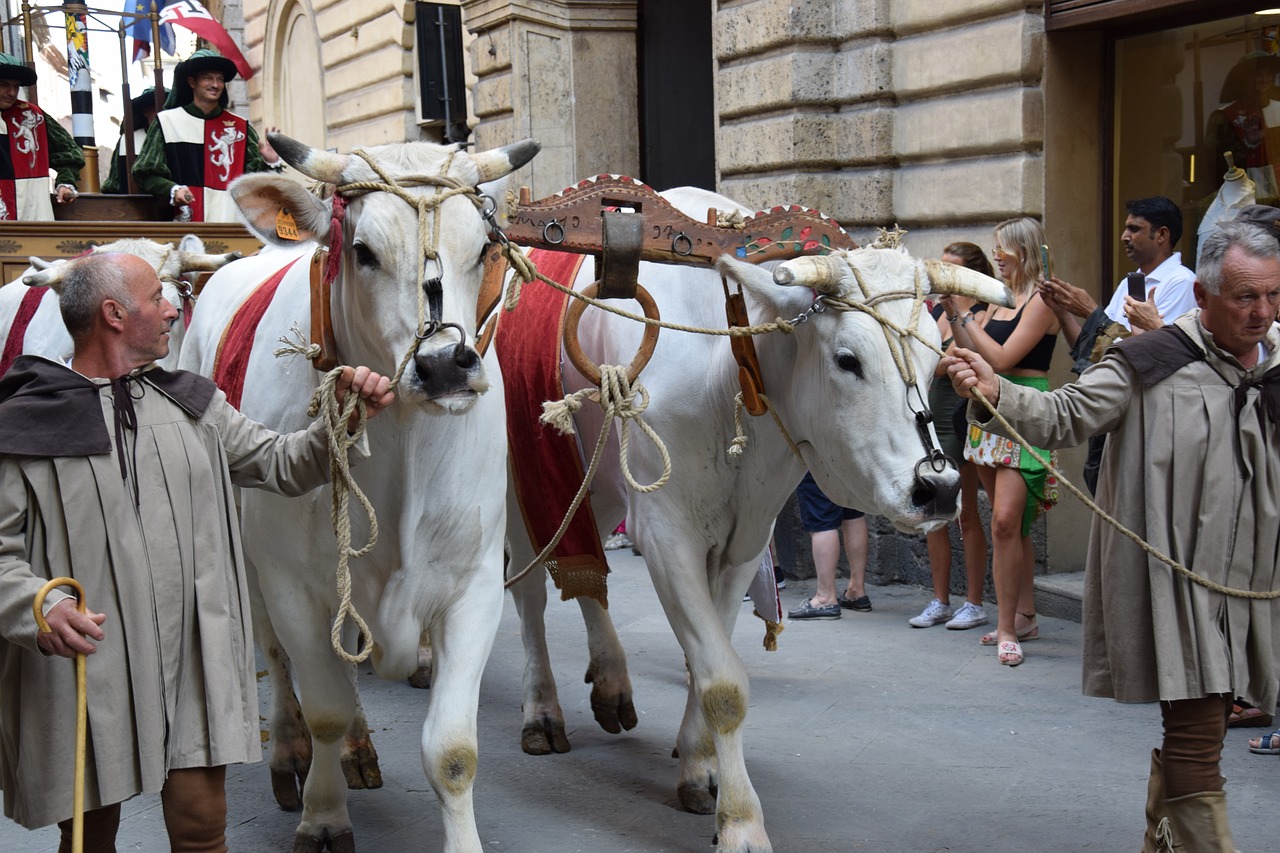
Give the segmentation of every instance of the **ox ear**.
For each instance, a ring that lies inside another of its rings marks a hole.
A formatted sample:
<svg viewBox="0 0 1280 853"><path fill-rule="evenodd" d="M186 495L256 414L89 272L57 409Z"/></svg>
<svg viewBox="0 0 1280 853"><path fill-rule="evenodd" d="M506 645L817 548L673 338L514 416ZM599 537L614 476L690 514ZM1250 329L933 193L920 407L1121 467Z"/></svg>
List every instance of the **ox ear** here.
<svg viewBox="0 0 1280 853"><path fill-rule="evenodd" d="M328 241L330 226L330 213L327 206L298 183L287 178L259 173L241 176L230 185L229 192L237 205L239 216L249 230L265 243L281 246L295 246L299 240L282 237L277 229L277 217L286 211L296 226L299 239L324 243Z"/></svg>
<svg viewBox="0 0 1280 853"><path fill-rule="evenodd" d="M780 315L793 316L806 308L812 300L812 294L807 288L791 287L780 287L774 282L774 270L737 260L726 254L719 257L716 267L731 280L740 284L755 300L768 306L772 316L762 317L751 316L752 322L767 322Z"/></svg>

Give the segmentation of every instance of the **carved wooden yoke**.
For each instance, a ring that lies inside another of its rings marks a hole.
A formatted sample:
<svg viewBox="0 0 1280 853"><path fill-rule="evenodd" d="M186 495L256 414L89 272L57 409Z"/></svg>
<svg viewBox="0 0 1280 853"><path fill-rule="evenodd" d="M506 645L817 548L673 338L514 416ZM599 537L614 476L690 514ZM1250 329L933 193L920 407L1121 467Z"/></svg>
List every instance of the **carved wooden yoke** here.
<svg viewBox="0 0 1280 853"><path fill-rule="evenodd" d="M817 211L795 205L779 206L751 215L709 209L704 222L684 215L650 187L630 177L598 174L552 196L532 202L528 188L522 188L504 230L508 240L521 246L595 255L598 263L598 298L635 298L639 261L711 267L723 253L752 264L857 248L857 244L837 222ZM745 409L755 416L766 413L760 369L751 337L732 337L732 350L738 362ZM498 251L491 253L479 304L480 320L489 316L500 298L505 266ZM726 313L730 327L751 325L742 292L730 293L726 286ZM565 338L566 352L576 364L581 356L576 342Z"/></svg>

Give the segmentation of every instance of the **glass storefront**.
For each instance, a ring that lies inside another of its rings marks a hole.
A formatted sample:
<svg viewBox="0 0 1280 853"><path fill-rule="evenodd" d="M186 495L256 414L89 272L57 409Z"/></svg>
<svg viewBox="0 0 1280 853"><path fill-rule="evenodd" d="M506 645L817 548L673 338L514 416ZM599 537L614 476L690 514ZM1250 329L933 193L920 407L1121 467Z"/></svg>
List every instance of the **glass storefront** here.
<svg viewBox="0 0 1280 853"><path fill-rule="evenodd" d="M1185 264L1193 268L1199 228L1210 226L1223 212L1250 201L1280 205L1280 84L1280 7L1270 14L1256 13L1115 40L1115 81L1112 122L1112 222L1123 224L1125 200L1161 194L1179 203L1184 213L1184 235L1179 247ZM1115 258L1112 281L1123 275L1124 255Z"/></svg>

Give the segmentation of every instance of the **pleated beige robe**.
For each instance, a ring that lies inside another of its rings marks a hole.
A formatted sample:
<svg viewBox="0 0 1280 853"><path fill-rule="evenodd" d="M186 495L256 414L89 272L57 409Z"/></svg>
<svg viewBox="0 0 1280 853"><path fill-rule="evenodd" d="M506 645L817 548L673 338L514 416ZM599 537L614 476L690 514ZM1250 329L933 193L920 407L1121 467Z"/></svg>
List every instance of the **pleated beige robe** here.
<svg viewBox="0 0 1280 853"><path fill-rule="evenodd" d="M232 485L265 488L296 496L328 480L325 441L321 425L284 437L238 414L218 390L201 416L194 418L144 378L134 386L137 431L126 434L130 473L139 483L137 508L132 483L123 479L114 443L109 454L62 458L0 456L0 777L5 815L30 828L71 817L75 712L74 664L69 659L43 656L38 650L31 601L48 578L70 574L83 584L89 608L106 614L105 639L88 659L89 731L86 808L91 809L161 789L168 769L257 761L261 758L249 602ZM113 423L110 385L96 380L107 430Z"/></svg>
<svg viewBox="0 0 1280 853"><path fill-rule="evenodd" d="M1195 310L1175 322L1205 356L1145 389L1120 347L1114 347L1076 382L1050 393L1029 392L1002 380L998 408L1032 443L1051 448L1077 445L1096 433L1108 432L1096 502L1124 525L1201 576L1228 587L1254 591L1272 591L1280 581L1280 447L1277 427L1263 410L1261 389L1248 387L1237 415L1234 387L1251 385L1280 363L1280 327L1273 326L1266 339L1267 359L1249 371L1214 345ZM1229 597L1189 581L1095 516L1088 547L1083 608L1083 687L1085 694L1132 702L1188 699L1214 694L1233 695L1268 711L1276 706L1280 653L1280 603ZM969 415L983 422L976 405L970 403Z"/></svg>

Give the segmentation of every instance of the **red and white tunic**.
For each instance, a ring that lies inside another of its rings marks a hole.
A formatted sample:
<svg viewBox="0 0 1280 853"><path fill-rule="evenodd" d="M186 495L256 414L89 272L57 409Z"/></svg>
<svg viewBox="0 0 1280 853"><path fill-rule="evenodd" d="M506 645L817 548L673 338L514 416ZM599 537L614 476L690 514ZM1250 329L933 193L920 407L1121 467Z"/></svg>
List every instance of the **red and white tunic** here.
<svg viewBox="0 0 1280 853"><path fill-rule="evenodd" d="M246 120L225 110L213 118L198 118L182 108L161 111L158 116L165 143L166 157L173 181L190 189L196 198L191 208L191 221L236 221L236 208L226 189L230 182L244 173L247 153L248 129Z"/></svg>
<svg viewBox="0 0 1280 853"><path fill-rule="evenodd" d="M0 181L0 220L53 220L53 213L50 194L48 135L46 125L52 120L37 106L24 101L17 101L12 108L0 112Z"/></svg>

